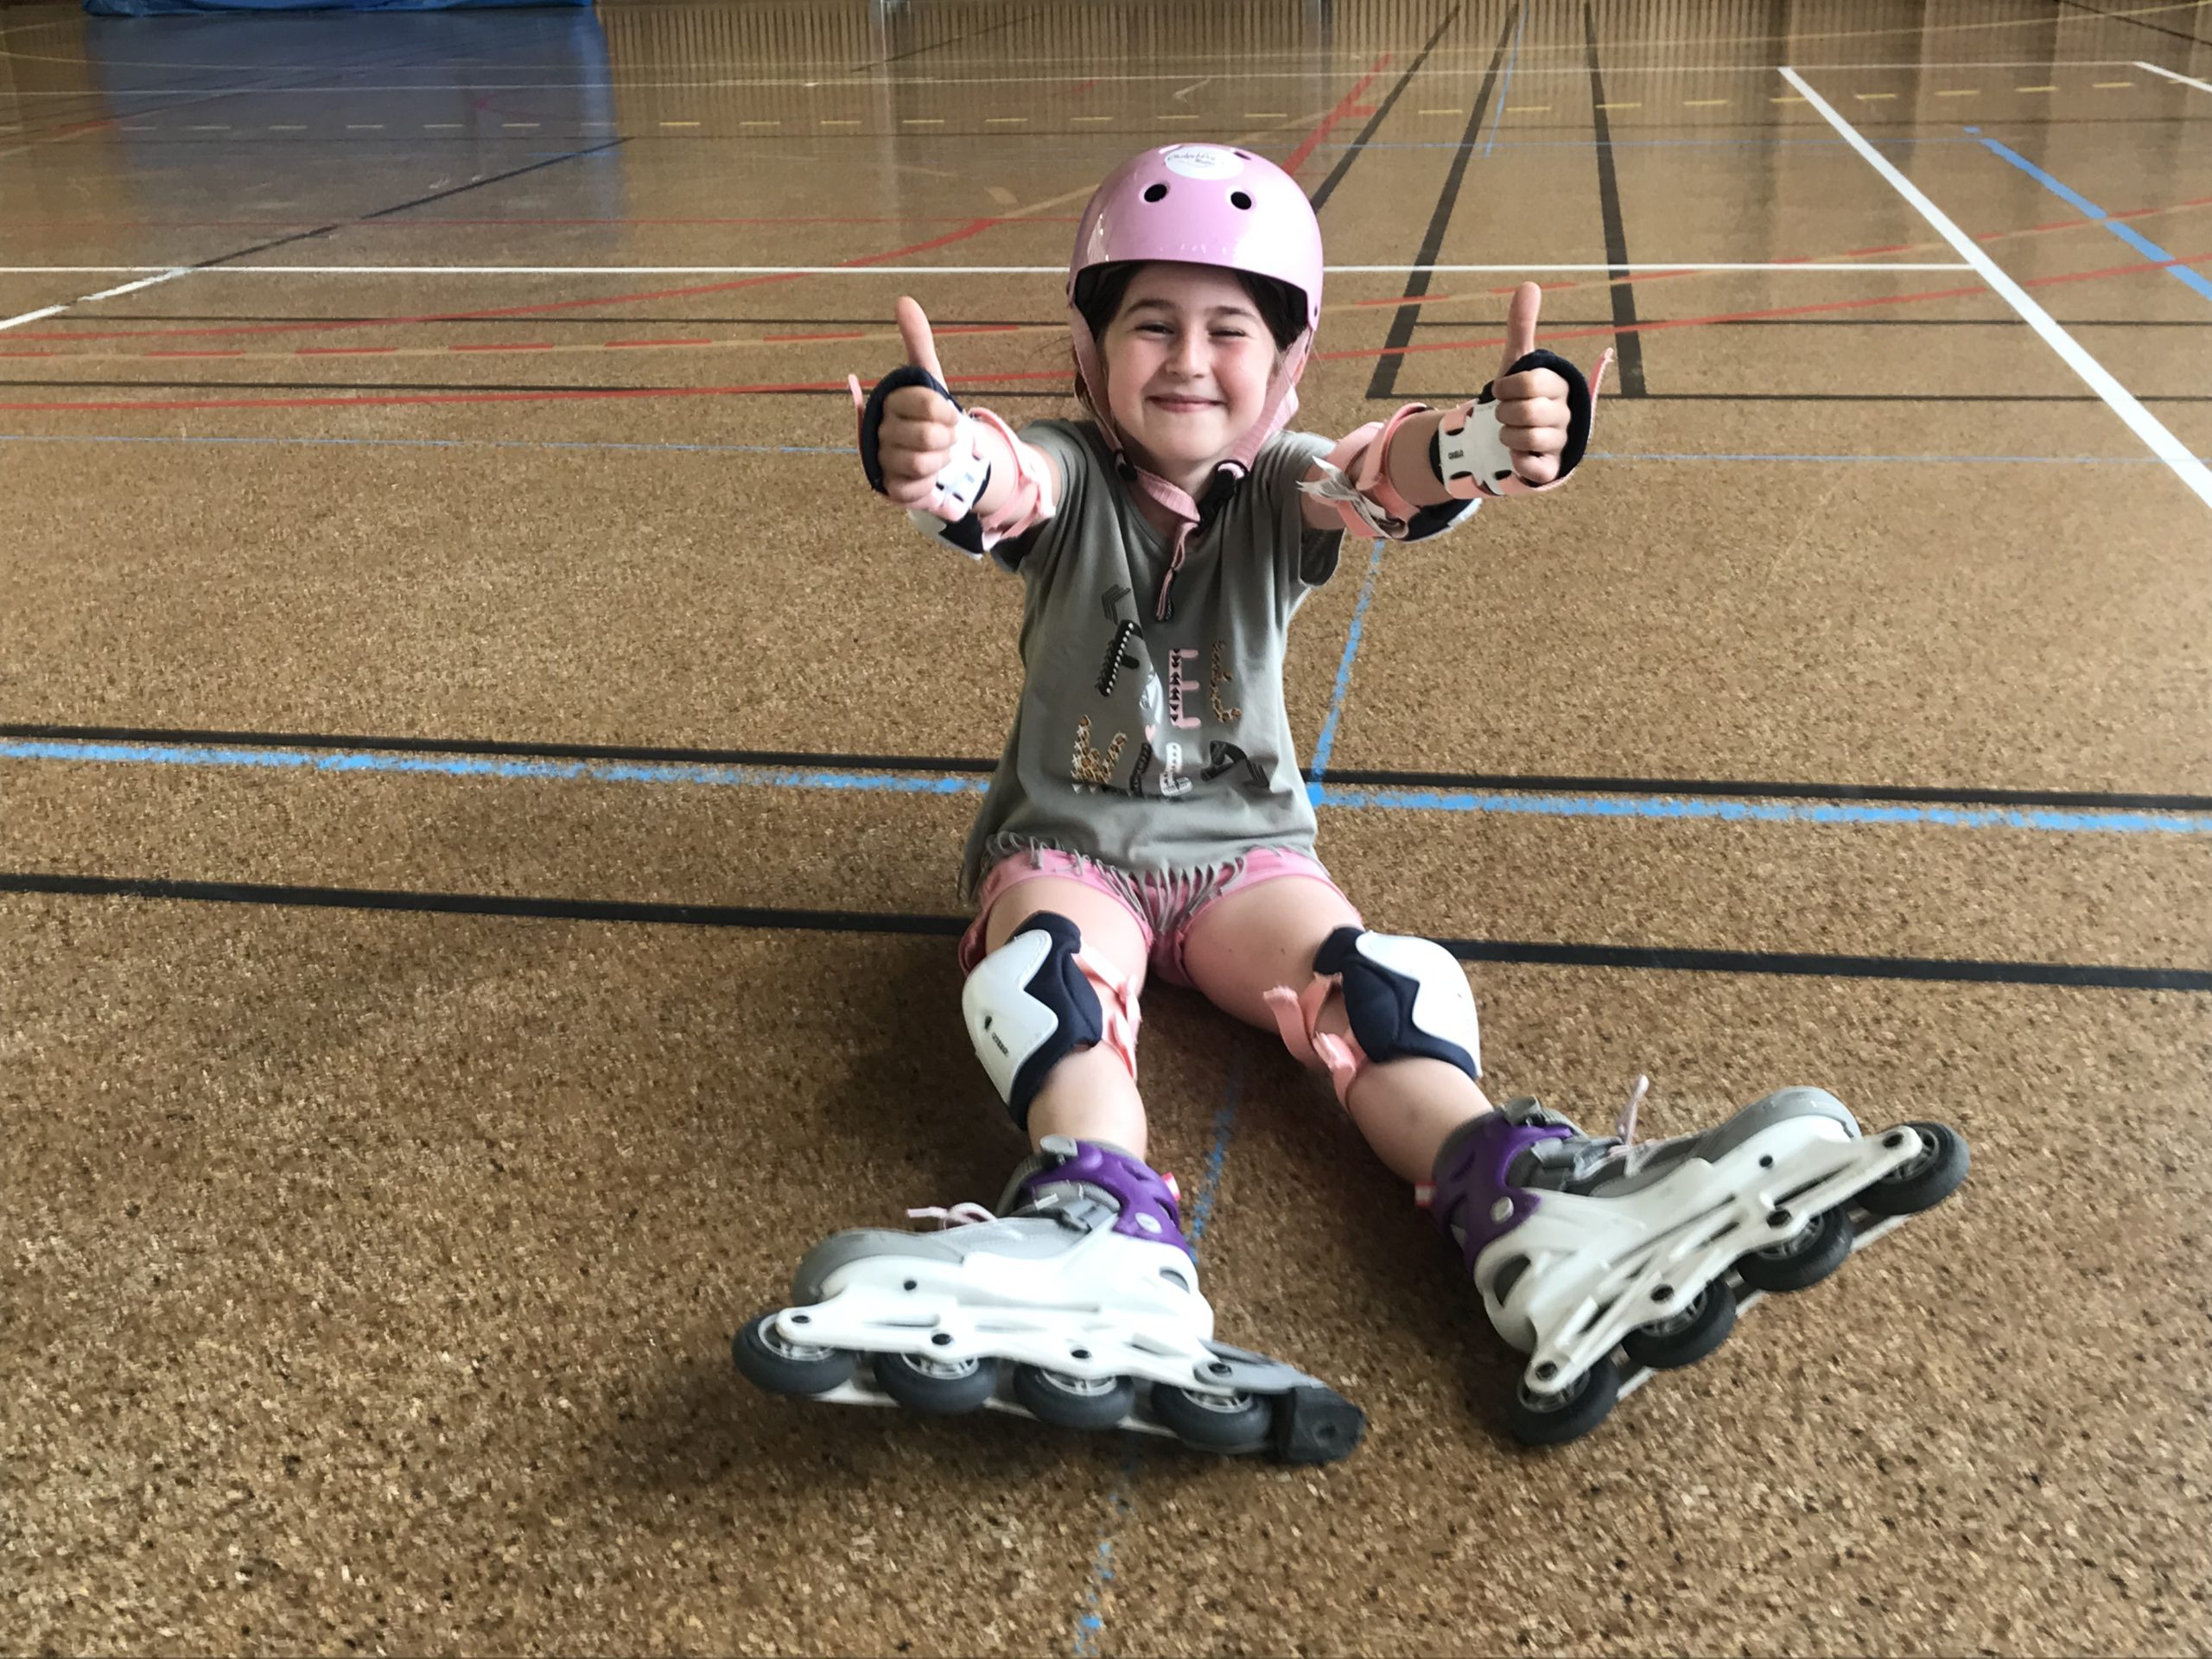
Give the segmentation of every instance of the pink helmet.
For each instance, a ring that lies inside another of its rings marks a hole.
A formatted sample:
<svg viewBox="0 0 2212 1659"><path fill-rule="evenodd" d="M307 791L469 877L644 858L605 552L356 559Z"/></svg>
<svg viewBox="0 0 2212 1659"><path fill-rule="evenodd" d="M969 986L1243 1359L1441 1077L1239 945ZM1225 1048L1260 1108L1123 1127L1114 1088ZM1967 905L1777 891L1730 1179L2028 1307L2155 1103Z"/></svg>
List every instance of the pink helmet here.
<svg viewBox="0 0 2212 1659"><path fill-rule="evenodd" d="M1086 270L1113 264L1160 261L1210 265L1274 279L1299 290L1305 305L1306 331L1288 349L1267 410L1230 461L1246 471L1262 442L1287 423L1298 408L1294 388L1303 372L1320 315L1324 267L1320 231L1312 205L1296 181L1271 162L1245 149L1194 143L1161 147L1142 153L1117 168L1095 191L1080 220L1066 284L1078 372L1095 414L1118 450L1122 442L1108 415L1096 342L1074 301L1077 280Z"/></svg>
<svg viewBox="0 0 2212 1659"><path fill-rule="evenodd" d="M1308 336L1319 327L1324 267L1320 231L1303 188L1274 163L1246 149L1186 143L1146 151L1117 168L1094 193L1081 219L1067 280L1071 302L1079 274L1095 266L1125 262L1164 261L1211 265L1277 279L1300 290L1305 300Z"/></svg>

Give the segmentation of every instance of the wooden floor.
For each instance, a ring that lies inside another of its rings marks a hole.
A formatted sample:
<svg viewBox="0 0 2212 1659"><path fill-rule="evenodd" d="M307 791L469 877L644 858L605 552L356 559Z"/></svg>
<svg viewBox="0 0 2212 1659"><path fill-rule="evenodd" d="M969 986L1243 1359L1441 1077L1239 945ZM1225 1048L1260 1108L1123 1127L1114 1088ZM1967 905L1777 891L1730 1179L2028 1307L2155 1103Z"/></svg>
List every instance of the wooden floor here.
<svg viewBox="0 0 2212 1659"><path fill-rule="evenodd" d="M2212 1648L2208 1198L2212 1198L2212 6L2114 0L764 4L105 22L56 4L0 11L0 1648L69 1653L2202 1653ZM1020 1151L959 1023L955 867L1017 691L1015 584L924 547L861 486L842 378L895 365L894 296L922 300L960 390L1019 419L1067 409L1060 272L1083 200L1116 161L1177 136L1243 142L1289 166L1319 203L1332 271L1301 425L1326 434L1489 378L1510 285L1542 282L1546 344L1621 362L1573 487L1417 547L1355 545L1294 632L1288 693L1332 869L1376 925L1447 940L1481 999L1491 1084L1602 1124L1647 1072L1646 1133L1685 1131L1783 1083L1830 1086L1872 1124L1937 1116L1973 1142L1968 1186L1810 1294L1765 1305L1705 1364L1658 1379L1572 1448L1521 1452L1502 1429L1516 1367L1428 1221L1280 1046L1170 988L1147 995L1144 1066L1158 1161L1180 1173L1223 1338L1292 1359L1362 1402L1372 1427L1349 1462L1295 1471L989 1417L940 1422L775 1400L732 1375L728 1341L825 1232L995 1192Z"/></svg>

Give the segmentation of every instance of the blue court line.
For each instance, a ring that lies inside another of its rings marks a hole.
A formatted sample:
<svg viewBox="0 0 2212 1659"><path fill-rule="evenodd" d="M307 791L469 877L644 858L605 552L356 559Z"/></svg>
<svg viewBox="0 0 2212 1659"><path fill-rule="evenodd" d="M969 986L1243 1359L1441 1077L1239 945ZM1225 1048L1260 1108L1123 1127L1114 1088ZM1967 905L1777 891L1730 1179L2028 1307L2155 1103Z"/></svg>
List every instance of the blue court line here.
<svg viewBox="0 0 2212 1659"><path fill-rule="evenodd" d="M763 788L944 796L981 795L989 780L972 774L928 775L802 767L408 754L386 752L99 742L53 740L0 740L0 760L353 774L389 774L512 780ZM1567 818L2014 830L2065 834L2212 835L2212 813L1959 807L1905 804L1792 803L1648 795L1580 796L1537 792L1355 788L1321 783L1318 753L1308 795L1317 807L1349 810L1385 810ZM1357 622L1339 679L1339 702L1358 637Z"/></svg>
<svg viewBox="0 0 2212 1659"><path fill-rule="evenodd" d="M1503 100L1510 90L1527 16L1527 0L1522 0L1509 57L1501 84L1496 95L1496 105L1482 153L1487 156L1495 146L1497 135L1504 111Z"/></svg>
<svg viewBox="0 0 2212 1659"><path fill-rule="evenodd" d="M1980 128L1969 127L1963 130L1990 151L2023 172L2127 245L2150 259L2164 264L2177 257L2122 220L2113 219L2105 210L2003 143L1980 134ZM2164 273L2209 300L2212 300L2212 279L2187 266L2167 263Z"/></svg>
<svg viewBox="0 0 2212 1659"><path fill-rule="evenodd" d="M1359 597L1333 686L1331 707L1317 741L1312 762L1312 771L1317 781L1325 771L1348 692L1352 668L1361 641L1366 613L1370 602L1386 543L1380 537L1374 542L1369 569Z"/></svg>
<svg viewBox="0 0 2212 1659"><path fill-rule="evenodd" d="M1104 1628L1103 1601L1106 1587L1114 1581L1115 1534L1135 1509L1130 1496L1141 1471L1144 1437L1135 1434L1118 1483L1108 1496L1109 1518L1099 1532L1083 1611L1077 1618L1073 1643L1075 1659L1098 1659L1100 1634ZM1242 1055L1233 1051L1222 1106L1214 1116L1205 1174L1189 1203L1185 1232L1195 1250L1211 1217L1221 1182L1243 1086Z"/></svg>
<svg viewBox="0 0 2212 1659"><path fill-rule="evenodd" d="M791 454L850 457L859 453L852 447L584 441L388 438L237 435L26 434L0 433L0 443L71 443L367 447L377 448ZM2164 467L2169 463L2156 456L1772 453L1618 452L1589 451L1589 459L1634 462L1905 463Z"/></svg>

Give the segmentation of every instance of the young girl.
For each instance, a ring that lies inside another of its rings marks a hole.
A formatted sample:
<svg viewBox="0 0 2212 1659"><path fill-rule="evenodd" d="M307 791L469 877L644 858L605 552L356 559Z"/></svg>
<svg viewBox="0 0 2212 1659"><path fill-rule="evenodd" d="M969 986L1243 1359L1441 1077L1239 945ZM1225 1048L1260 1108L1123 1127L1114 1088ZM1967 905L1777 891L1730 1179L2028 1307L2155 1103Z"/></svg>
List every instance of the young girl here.
<svg viewBox="0 0 2212 1659"><path fill-rule="evenodd" d="M1334 575L1346 532L1414 540L1453 528L1486 498L1554 487L1574 468L1588 437L1593 391L1571 364L1534 347L1539 290L1525 283L1512 299L1503 373L1475 401L1446 412L1412 404L1337 442L1286 432L1321 311L1323 262L1319 224L1296 182L1243 149L1184 144L1142 154L1103 183L1082 218L1068 284L1077 390L1090 418L1008 426L950 397L920 308L898 302L908 364L856 401L867 477L930 535L1022 578L1024 685L1014 727L966 849L962 883L977 913L960 947L965 1020L978 1057L1033 1148L993 1217L973 1204L938 1211L944 1231L839 1233L800 1264L792 1301L740 1332L738 1364L776 1391L950 1413L995 1403L1065 1426L1150 1427L1213 1449L1319 1462L1349 1453L1364 1426L1358 1410L1312 1376L1214 1342L1171 1185L1149 1167L1135 1058L1140 994L1151 974L1197 990L1332 1077L1339 1100L1386 1166L1420 1188L1462 1250L1502 1332L1534 1355L1513 1421L1524 1440L1564 1440L1592 1426L1613 1403L1612 1349L1630 1337L1654 1363L1683 1363L1717 1345L1733 1314L1724 1273L1750 1247L1803 1269L1832 1268L1851 1240L1840 1204L1869 1182L1918 1179L1934 1166L1933 1137L1905 1128L1874 1156L1844 1107L1818 1090L1783 1090L1705 1135L1629 1150L1632 1125L1602 1141L1528 1101L1497 1113L1481 1090L1477 1007L1459 963L1433 942L1370 931L1314 855L1315 820L1282 703L1285 631L1304 597ZM1647 1240L1678 1216L1712 1214L1717 1166L1757 1168L1756 1191L1724 1195L1734 1236L1656 1261ZM1788 1211L1772 1194L1828 1182Z"/></svg>

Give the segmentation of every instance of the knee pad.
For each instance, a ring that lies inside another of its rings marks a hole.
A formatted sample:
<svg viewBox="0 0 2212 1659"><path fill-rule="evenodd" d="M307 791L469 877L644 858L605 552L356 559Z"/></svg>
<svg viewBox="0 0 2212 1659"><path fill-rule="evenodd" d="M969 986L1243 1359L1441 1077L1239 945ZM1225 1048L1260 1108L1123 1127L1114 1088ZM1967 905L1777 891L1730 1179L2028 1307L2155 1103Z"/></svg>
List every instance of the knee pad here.
<svg viewBox="0 0 2212 1659"><path fill-rule="evenodd" d="M964 983L962 1000L963 1015L976 1054L1020 1127L1026 1128L1030 1106L1052 1068L1071 1052L1103 1044L1112 1049L1134 1076L1137 1011L1128 981L1084 952L1077 925L1056 912L1039 911L978 964Z"/></svg>
<svg viewBox="0 0 2212 1659"><path fill-rule="evenodd" d="M1411 1057L1434 1058L1459 1068L1472 1080L1481 1078L1478 1018L1473 995L1459 963L1443 947L1431 941L1344 926L1335 931L1315 954L1314 976L1302 993L1278 987L1265 996L1286 1045L1300 1060L1328 1070L1340 1102L1346 1102L1352 1082L1370 1064ZM1319 1016L1332 991L1341 992L1351 1029L1349 1043L1318 1030Z"/></svg>

